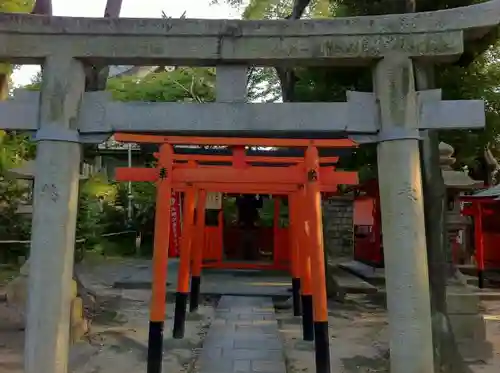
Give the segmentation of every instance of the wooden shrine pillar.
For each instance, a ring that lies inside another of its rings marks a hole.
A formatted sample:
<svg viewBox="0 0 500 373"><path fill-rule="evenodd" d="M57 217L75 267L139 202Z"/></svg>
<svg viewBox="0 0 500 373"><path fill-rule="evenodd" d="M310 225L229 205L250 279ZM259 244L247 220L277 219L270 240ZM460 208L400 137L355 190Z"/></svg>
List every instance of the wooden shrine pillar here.
<svg viewBox="0 0 500 373"><path fill-rule="evenodd" d="M307 175L306 191L304 201L305 206L306 221L308 232L308 244L307 246L310 250L311 268L315 268L311 273L313 288L313 306L315 351L316 373L330 373L330 360L328 326L328 312L326 283L322 217L321 206L321 195L319 179L319 161L318 148L311 146L307 147L305 163Z"/></svg>
<svg viewBox="0 0 500 373"><path fill-rule="evenodd" d="M190 293L190 312L194 312L198 309L201 283L201 273L203 254L205 239L205 209L207 193L204 189L198 190L198 195L196 207L196 225L194 231L194 241L192 247L193 253L192 260L191 288Z"/></svg>
<svg viewBox="0 0 500 373"><path fill-rule="evenodd" d="M484 261L484 248L483 225L483 216L483 207L481 201L474 202L474 228L476 259L476 263L478 279L478 286L481 290L484 286L484 272L485 268Z"/></svg>
<svg viewBox="0 0 500 373"><path fill-rule="evenodd" d="M290 194L288 199L289 217L289 244L291 268L292 280L293 312L295 316L301 316L302 314L301 310L300 295L301 282L300 275L300 266L299 249L300 245L299 238L300 220L298 216L301 212L298 208L298 194Z"/></svg>
<svg viewBox="0 0 500 373"><path fill-rule="evenodd" d="M171 180L173 160L172 161L173 150L171 145L165 145L161 147L159 160L160 174L157 183L156 208L155 221L153 263L152 297L149 329L147 369L147 373L160 373L162 368L163 342L163 333L166 307L165 306L166 298L168 255L168 249L170 232L171 206L171 195L172 189Z"/></svg>
<svg viewBox="0 0 500 373"><path fill-rule="evenodd" d="M194 214L196 203L197 192L194 186L187 188L184 196L183 215L183 226L181 240L181 248L180 259L177 283L177 289L174 316L174 323L172 335L174 339L183 339L185 332L185 324L187 303L188 299L191 261L191 254L194 231Z"/></svg>

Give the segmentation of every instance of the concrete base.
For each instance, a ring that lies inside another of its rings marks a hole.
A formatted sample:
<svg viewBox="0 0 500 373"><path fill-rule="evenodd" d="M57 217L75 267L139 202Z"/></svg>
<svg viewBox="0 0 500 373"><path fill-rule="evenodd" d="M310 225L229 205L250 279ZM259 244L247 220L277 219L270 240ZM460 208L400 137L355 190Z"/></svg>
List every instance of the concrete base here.
<svg viewBox="0 0 500 373"><path fill-rule="evenodd" d="M453 331L458 344L461 355L468 361L486 360L492 357L493 352L493 348L486 338L486 326L484 318L481 314L481 302L480 295L475 292L473 288L462 286L448 286L447 293L447 301L448 313Z"/></svg>

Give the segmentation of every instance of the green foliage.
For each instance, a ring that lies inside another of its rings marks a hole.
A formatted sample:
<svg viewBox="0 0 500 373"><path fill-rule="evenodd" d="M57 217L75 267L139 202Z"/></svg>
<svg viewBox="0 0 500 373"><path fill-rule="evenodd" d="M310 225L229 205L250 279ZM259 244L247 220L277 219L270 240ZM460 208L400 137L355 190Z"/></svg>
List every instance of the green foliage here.
<svg viewBox="0 0 500 373"><path fill-rule="evenodd" d="M34 143L25 135L18 135L14 132L7 132L1 131L0 134L0 175L6 170L15 167L20 166L24 160L28 160L34 158L36 148Z"/></svg>
<svg viewBox="0 0 500 373"><path fill-rule="evenodd" d="M25 240L29 239L30 233L30 222L17 213L16 212L20 204L29 198L29 192L28 185L22 183L21 181L8 179L0 177L0 240Z"/></svg>
<svg viewBox="0 0 500 373"><path fill-rule="evenodd" d="M294 0L216 0L212 0L213 5L223 2L237 8L245 6L242 16L243 19L281 19L285 18L291 14L294 3ZM314 18L329 17L332 11L333 7L336 7L336 2L329 0L311 0L305 12L304 17L305 18L309 17Z"/></svg>
<svg viewBox="0 0 500 373"><path fill-rule="evenodd" d="M29 240L31 223L30 216L21 215L16 212L22 203L26 203L30 198L30 191L28 182L5 177L5 171L12 168L21 166L24 160L33 158L34 154L34 149L33 145L26 136L17 135L1 131L0 134L0 240ZM2 259L5 262L16 260L19 255L26 255L28 245L22 244L7 244L8 250L5 246L0 247Z"/></svg>
<svg viewBox="0 0 500 373"><path fill-rule="evenodd" d="M0 3L0 12L11 13L23 13L30 12L32 9L35 1L33 0L2 0Z"/></svg>
<svg viewBox="0 0 500 373"><path fill-rule="evenodd" d="M132 184L132 192L134 213L134 217L131 228L135 229L145 235L152 235L154 228L154 221L156 201L156 187L154 183L136 182ZM117 197L116 204L120 206L127 206L128 200L128 196L127 183L117 183Z"/></svg>
<svg viewBox="0 0 500 373"><path fill-rule="evenodd" d="M29 12L33 9L34 0L0 0L0 13L24 13ZM0 64L0 74L5 74L10 75L12 72L12 65L8 64Z"/></svg>
<svg viewBox="0 0 500 373"><path fill-rule="evenodd" d="M354 16L359 15L377 15L386 14L405 13L406 11L407 1L403 0L396 1L394 0L331 0L332 3L338 3L345 15L350 15ZM416 11L419 12L429 11L466 6L486 1L487 0L416 0Z"/></svg>
<svg viewBox="0 0 500 373"><path fill-rule="evenodd" d="M485 146L489 144L493 144L493 153L497 154L495 146L498 142L498 134L500 130L500 113L499 109L500 93L497 88L500 75L500 65L498 61L499 49L496 43L471 63L465 66L452 65L441 66L436 69L436 85L443 90L443 99L483 99L486 103L486 129L479 131L464 130L458 131L443 131L440 135L440 139L455 147L456 167L466 166L475 167L477 157L481 155ZM327 77L323 76L324 80L314 78L318 71L311 71L307 73L314 82L312 85L319 85L322 91L326 86L335 87L329 96L337 95L333 100L339 99L339 92L349 89L369 90L371 77L369 70L351 69L351 72L344 70L336 76ZM338 0L339 7L334 15L339 16L346 16L397 13L404 13L406 1L376 0ZM470 5L481 2L473 0L417 0L416 5L416 11L430 11ZM375 152L371 149L366 151L361 149L364 154L359 157L355 157L354 161L361 160L369 163L373 166L375 162ZM321 93L314 93L315 99L321 100ZM351 166L356 167L355 162L351 162ZM366 165L358 162L357 166Z"/></svg>
<svg viewBox="0 0 500 373"><path fill-rule="evenodd" d="M86 247L91 247L98 242L101 235L106 232L106 226L107 222L106 215L103 213L105 205L114 205L117 192L115 186L109 184L97 174L91 178L81 182L80 189L80 194L77 219L76 237L86 239Z"/></svg>
<svg viewBox="0 0 500 373"><path fill-rule="evenodd" d="M190 102L209 102L215 100L215 70L207 68L179 68L170 72L166 71L151 74L140 80L135 76L109 79L107 89L112 92L114 100L125 101L169 102L183 101Z"/></svg>
<svg viewBox="0 0 500 373"><path fill-rule="evenodd" d="M265 102L274 102L280 99L281 95L281 89L279 79L274 69L266 67L264 68L251 68L249 71L249 79L247 91L248 102L264 101Z"/></svg>
<svg viewBox="0 0 500 373"><path fill-rule="evenodd" d="M291 13L293 2L293 0L250 0L249 4L245 9L243 13L243 19L278 19L287 17Z"/></svg>
<svg viewBox="0 0 500 373"><path fill-rule="evenodd" d="M489 143L497 144L500 127L500 92L497 87L500 77L500 63L498 59L500 51L496 44L467 67L453 66L444 68L437 74L438 86L443 88L443 99L484 99L486 106L486 127L484 131L448 131L441 134L441 139L449 143L455 147L457 157L460 165L473 165L477 156L481 154L485 146Z"/></svg>
<svg viewBox="0 0 500 373"><path fill-rule="evenodd" d="M108 80L107 90L111 92L115 100L126 101L167 102L210 102L215 100L215 68L178 68L173 71L164 71L151 74L141 79L134 77L121 77ZM154 228L154 219L156 199L156 188L154 183L132 183L134 218L131 226L146 236L152 235ZM116 195L115 212L119 210L121 215L126 221L125 207L128 203L128 194L127 183L115 183L117 193Z"/></svg>

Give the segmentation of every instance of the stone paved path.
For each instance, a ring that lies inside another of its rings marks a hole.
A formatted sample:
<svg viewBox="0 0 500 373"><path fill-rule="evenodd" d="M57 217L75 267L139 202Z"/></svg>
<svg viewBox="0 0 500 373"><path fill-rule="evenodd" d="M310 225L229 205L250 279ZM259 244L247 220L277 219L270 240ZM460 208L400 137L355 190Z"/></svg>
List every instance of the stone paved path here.
<svg viewBox="0 0 500 373"><path fill-rule="evenodd" d="M270 373L286 373L283 346L280 336L272 302L270 298L260 297L224 296L220 299L217 309L215 319L211 325L207 336L197 365L199 373L245 373L249 372Z"/></svg>

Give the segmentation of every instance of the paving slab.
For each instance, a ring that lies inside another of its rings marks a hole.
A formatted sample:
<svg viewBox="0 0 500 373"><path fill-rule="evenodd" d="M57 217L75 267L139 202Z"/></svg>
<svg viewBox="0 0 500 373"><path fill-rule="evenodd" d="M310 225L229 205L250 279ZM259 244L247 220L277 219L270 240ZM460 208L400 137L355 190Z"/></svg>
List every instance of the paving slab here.
<svg viewBox="0 0 500 373"><path fill-rule="evenodd" d="M291 286L291 280L290 275L282 272L259 270L204 269L202 273L201 290L201 294L218 296L222 295L251 296L284 297L291 296L288 290ZM115 277L113 287L123 289L151 289L152 269L151 261L145 265L141 265L133 271L128 271ZM167 288L169 295L176 292L176 288L179 260L170 258L167 273L168 277Z"/></svg>
<svg viewBox="0 0 500 373"><path fill-rule="evenodd" d="M354 274L350 271L345 269L338 265L335 265L333 269L332 267L328 273L336 279L338 285L348 294L370 294L377 293L378 289L373 285L363 279L357 275Z"/></svg>
<svg viewBox="0 0 500 373"><path fill-rule="evenodd" d="M236 296L256 296L277 297L290 298L291 279L289 274L277 271L261 270L210 269L204 269L202 273L201 291L202 295L215 296L231 295ZM140 266L137 270L122 277L118 277L114 283L114 288L131 289L150 289L152 275L151 264ZM340 286L348 293L377 293L377 288L349 271L338 268L333 274ZM178 259L169 260L168 270L167 295L175 294L176 290L178 267Z"/></svg>
<svg viewBox="0 0 500 373"><path fill-rule="evenodd" d="M216 311L215 318L211 325L204 342L202 351L197 363L198 373L286 373L283 343L280 336L272 301L267 297L229 296L223 296L220 300Z"/></svg>
<svg viewBox="0 0 500 373"><path fill-rule="evenodd" d="M382 268L376 268L365 264L358 261L354 260L338 264L339 267L366 281L371 284L376 285L380 285L385 284L385 270Z"/></svg>

